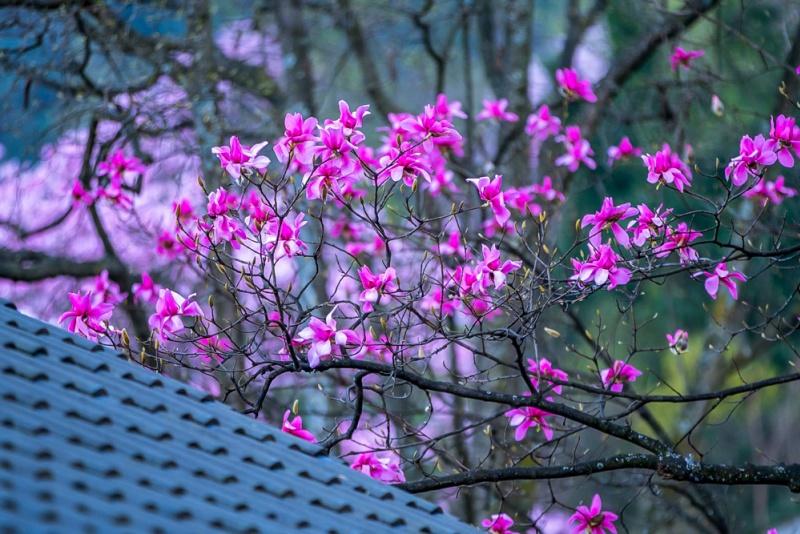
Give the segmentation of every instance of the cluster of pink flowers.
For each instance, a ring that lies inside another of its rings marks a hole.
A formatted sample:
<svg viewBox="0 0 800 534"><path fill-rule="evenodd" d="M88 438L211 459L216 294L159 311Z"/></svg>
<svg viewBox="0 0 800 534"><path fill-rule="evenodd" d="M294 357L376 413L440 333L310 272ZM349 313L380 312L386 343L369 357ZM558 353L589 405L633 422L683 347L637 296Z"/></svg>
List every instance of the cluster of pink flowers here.
<svg viewBox="0 0 800 534"><path fill-rule="evenodd" d="M161 289L159 293L159 297L156 303L156 312L150 316L148 323L158 339L165 341L169 340L169 335L173 335L183 330L184 328L183 318L203 318L204 314L197 303L191 301L193 294L185 298L177 293L168 289Z"/></svg>
<svg viewBox="0 0 800 534"><path fill-rule="evenodd" d="M232 177L237 184L241 182L242 176L249 176L255 170L263 174L271 161L265 156L259 156L258 154L268 143L265 141L257 144L251 147L241 145L238 137L232 135L229 146L212 147L212 153L218 157L222 168Z"/></svg>
<svg viewBox="0 0 800 534"><path fill-rule="evenodd" d="M631 270L616 265L622 260L609 245L602 245L595 247L589 244L590 254L588 259L582 262L574 258L572 259L574 274L570 279L584 285L592 281L598 287L608 283L607 290L611 290L620 285L628 284L632 276Z"/></svg>
<svg viewBox="0 0 800 534"><path fill-rule="evenodd" d="M397 460L393 458L382 456L378 453L366 452L356 456L351 464L351 468L386 484L393 484L404 483L406 480L403 472Z"/></svg>
<svg viewBox="0 0 800 534"><path fill-rule="evenodd" d="M393 293L398 290L396 269L389 267L384 273L378 274L374 274L368 266L364 265L358 272L362 284L364 289L361 293L359 299L363 304L362 308L365 312L369 312L373 311L373 305L378 302L382 295Z"/></svg>
<svg viewBox="0 0 800 534"><path fill-rule="evenodd" d="M555 160L556 166L566 166L570 172L576 172L581 163L592 170L596 168L596 162L591 158L594 154L588 140L582 138L581 132L578 126L573 125L565 127L564 134L556 137L556 141L563 143L566 153Z"/></svg>
<svg viewBox="0 0 800 534"><path fill-rule="evenodd" d="M337 308L334 308L327 316L325 322L313 316L308 326L297 334L296 341L302 346L308 346L308 361L311 368L317 367L321 359L333 355L335 348L351 345L361 345L361 339L352 329L339 329L333 315Z"/></svg>
<svg viewBox="0 0 800 534"><path fill-rule="evenodd" d="M554 387L552 382L546 379L550 378L562 381L568 380L568 374L560 369L553 368L550 361L542 357L537 361L533 359L528 359L528 371L530 375L531 381L535 389L539 392L540 384L540 380L546 380L548 386L553 386L552 390L557 394L561 394L562 390L562 385L556 385Z"/></svg>
<svg viewBox="0 0 800 534"><path fill-rule="evenodd" d="M777 205L782 203L783 200L797 195L797 190L786 186L784 175L779 175L774 182L762 178L750 189L745 192L743 196L750 198L759 198L764 204L768 201Z"/></svg>
<svg viewBox="0 0 800 534"><path fill-rule="evenodd" d="M572 101L582 99L592 103L597 101L597 97L591 88L591 83L587 80L581 79L577 71L573 69L565 68L567 69L560 69L556 71L556 79L560 91L568 100Z"/></svg>
<svg viewBox="0 0 800 534"><path fill-rule="evenodd" d="M647 181L652 184L660 183L672 185L680 192L684 192L684 189L691 186L692 176L691 172L687 165L683 162L677 154L672 153L671 148L665 144L654 156L649 154L641 156L644 163L648 170L648 176Z"/></svg>
<svg viewBox="0 0 800 534"><path fill-rule="evenodd" d="M630 239L626 231L618 222L635 216L639 213L637 209L631 207L630 202L615 206L611 197L606 197L601 205L601 209L594 214L588 214L584 216L581 222L581 229L592 225L589 235L589 243L598 248L602 242L602 233L606 228L611 230L617 242L622 246L628 248L630 245Z"/></svg>
<svg viewBox="0 0 800 534"><path fill-rule="evenodd" d="M59 317L58 323L68 321L67 329L71 332L96 342L99 334L105 334L108 330L108 322L112 316L114 305L101 301L93 304L92 292L90 291L85 294L72 293L68 295L72 310L64 313Z"/></svg>

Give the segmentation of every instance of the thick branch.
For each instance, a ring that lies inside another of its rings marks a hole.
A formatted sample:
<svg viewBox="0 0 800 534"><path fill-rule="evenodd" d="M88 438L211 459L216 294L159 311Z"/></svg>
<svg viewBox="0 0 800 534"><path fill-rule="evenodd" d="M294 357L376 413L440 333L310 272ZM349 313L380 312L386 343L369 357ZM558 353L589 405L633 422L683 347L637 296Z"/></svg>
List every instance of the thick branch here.
<svg viewBox="0 0 800 534"><path fill-rule="evenodd" d="M655 472L663 481L690 482L698 484L731 485L772 485L788 487L793 493L800 493L800 464L766 466L747 464L736 465L710 464L695 461L690 458L675 454L660 456L641 454L623 454L594 461L562 466L530 467L515 467L485 470L477 470L435 478L428 478L398 486L412 493L418 493L490 482L569 478L625 469L636 469Z"/></svg>

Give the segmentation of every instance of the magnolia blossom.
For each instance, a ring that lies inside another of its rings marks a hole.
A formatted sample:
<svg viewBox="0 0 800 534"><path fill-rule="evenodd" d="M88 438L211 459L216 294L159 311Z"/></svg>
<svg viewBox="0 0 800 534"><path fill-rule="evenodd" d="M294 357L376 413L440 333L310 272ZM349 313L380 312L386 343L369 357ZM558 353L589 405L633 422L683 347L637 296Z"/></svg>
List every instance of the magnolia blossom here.
<svg viewBox="0 0 800 534"><path fill-rule="evenodd" d="M548 105L542 105L536 112L529 115L526 122L525 132L530 136L537 138L541 141L545 140L551 135L556 135L560 132L561 126L561 121L557 116L552 116Z"/></svg>
<svg viewBox="0 0 800 534"><path fill-rule="evenodd" d="M672 154L667 146L666 149L658 152L653 156L649 154L641 156L644 163L648 170L648 176L647 181L652 184L659 183L674 185L678 191L683 192L685 188L691 186L692 177L685 165L680 160L677 156Z"/></svg>
<svg viewBox="0 0 800 534"><path fill-rule="evenodd" d="M612 534L616 534L617 530L612 523L619 518L616 514L602 510L602 502L599 494L595 494L592 500L591 507L581 506L578 507L575 514L570 518L569 523L578 523L573 529L572 534L605 534L606 530Z"/></svg>
<svg viewBox="0 0 800 534"><path fill-rule="evenodd" d="M588 140L582 138L579 126L567 126L564 135L556 137L556 141L563 143L566 153L555 160L556 166L566 166L570 172L576 172L582 162L589 169L596 169L596 163L591 157L594 153Z"/></svg>
<svg viewBox="0 0 800 534"><path fill-rule="evenodd" d="M611 368L601 371L601 379L604 387L608 388L613 392L621 392L625 382L633 382L643 373L631 365L617 359L613 364Z"/></svg>
<svg viewBox="0 0 800 534"><path fill-rule="evenodd" d="M442 93L437 96L435 108L438 118L445 120L450 121L454 118L459 118L466 119L467 117L466 113L462 111L462 105L460 101L448 102L448 97Z"/></svg>
<svg viewBox="0 0 800 534"><path fill-rule="evenodd" d="M112 179L122 180L127 173L140 174L145 172L146 168L137 157L126 158L122 150L118 150L107 160L99 163L97 167L97 176L103 176L107 175Z"/></svg>
<svg viewBox="0 0 800 534"><path fill-rule="evenodd" d="M591 84L588 80L580 79L578 72L573 69L566 68L557 70L555 75L560 91L568 100L572 101L582 99L592 103L597 101L597 97L591 89Z"/></svg>
<svg viewBox="0 0 800 534"><path fill-rule="evenodd" d="M265 156L259 156L258 153L269 143L265 141L257 144L252 147L242 146L237 136L232 136L230 140L230 146L222 146L212 148L212 153L216 155L220 159L221 166L238 184L241 180L242 175L248 176L252 173L254 169L262 173L265 172L270 160Z"/></svg>
<svg viewBox="0 0 800 534"><path fill-rule="evenodd" d="M405 483L405 476L396 459L379 456L377 453L367 452L356 456L351 466L351 468L369 476L385 484L392 484Z"/></svg>
<svg viewBox="0 0 800 534"><path fill-rule="evenodd" d="M67 294L73 310L63 313L58 319L59 324L68 321L67 329L71 332L96 342L99 334L106 333L108 329L107 324L113 312L114 305L107 302L92 303L92 292L88 290L87 294L71 293Z"/></svg>
<svg viewBox="0 0 800 534"><path fill-rule="evenodd" d="M489 534L519 534L516 532L509 529L514 525L514 521L506 514L493 514L490 518L484 519L481 523L483 527L487 528Z"/></svg>
<svg viewBox="0 0 800 534"><path fill-rule="evenodd" d="M800 128L795 123L795 119L780 114L777 118L771 117L770 139L764 144L764 150L771 150L775 153L779 162L785 167L790 168L794 166L794 160L792 153L800 154Z"/></svg>
<svg viewBox="0 0 800 534"><path fill-rule="evenodd" d="M678 46L676 46L673 53L670 57L670 62L672 71L675 72L680 65L685 70L690 70L692 59L704 56L705 52L704 50L690 51L692 50L685 50Z"/></svg>
<svg viewBox="0 0 800 534"><path fill-rule="evenodd" d="M224 360L224 353L231 351L232 345L230 341L226 337L222 337L218 335L211 335L211 336L201 339L198 342L202 351L199 355L204 362L208 363L212 357L221 362Z"/></svg>
<svg viewBox="0 0 800 534"><path fill-rule="evenodd" d="M760 198L763 204L769 201L775 204L781 204L784 199L794 197L798 193L796 189L785 186L785 179L783 175L779 175L774 182L768 181L762 178L750 189L742 195L749 198Z"/></svg>
<svg viewBox="0 0 800 534"><path fill-rule="evenodd" d="M508 274L519 269L522 265L522 261L518 261L507 260L501 263L499 250L494 245L490 248L485 245L482 245L483 260L476 265L475 271L482 284L483 288L493 284L495 289L501 289L506 283L506 279Z"/></svg>
<svg viewBox="0 0 800 534"><path fill-rule="evenodd" d="M702 272L696 274L695 276L699 276L703 275L707 277L704 285L706 290L712 299L716 299L720 284L726 287L729 291L731 296L734 300L738 300L738 289L734 281L734 279L744 282L746 278L744 274L736 272L729 272L725 262L722 262L717 265L713 274Z"/></svg>
<svg viewBox="0 0 800 534"><path fill-rule="evenodd" d="M302 418L299 416L294 417L290 422L289 417L292 411L288 410L284 413L282 428L282 432L292 435L309 442L316 443L317 441L311 432L302 428Z"/></svg>
<svg viewBox="0 0 800 534"><path fill-rule="evenodd" d="M582 228L592 225L589 235L589 243L596 247L600 246L602 239L602 233L606 228L611 230L617 242L622 246L628 248L630 245L630 239L626 231L619 223L619 221L638 215L638 210L631 207L630 203L625 203L618 206L613 205L613 197L606 197L603 201L601 209L593 215L589 214L585 215L580 223Z"/></svg>
<svg viewBox="0 0 800 534"><path fill-rule="evenodd" d="M660 235L667 226L666 217L672 213L672 208L666 210L662 213L663 204L659 205L654 212L645 204L640 204L637 208L638 212L638 216L635 221L631 221L628 225L629 230L633 227L633 237L630 242L639 247L644 246L647 241L654 239Z"/></svg>
<svg viewBox="0 0 800 534"><path fill-rule="evenodd" d="M142 283L133 283L132 290L135 303L145 302L143 303L153 304L157 301L161 288L162 287L155 283L147 272L142 272Z"/></svg>
<svg viewBox="0 0 800 534"><path fill-rule="evenodd" d="M689 246L689 243L701 237L702 233L693 230L684 222L680 222L675 230L671 227L666 227L666 238L663 244L655 248L654 251L657 257L662 258L668 256L672 250L676 251L680 259L682 265L689 263L699 261L699 255L695 249Z"/></svg>
<svg viewBox="0 0 800 534"><path fill-rule="evenodd" d="M519 116L514 113L505 110L508 106L508 102L506 98L498 100L483 100L483 108L474 119L478 121L490 119L496 119L500 121L512 122L516 122L519 120Z"/></svg>
<svg viewBox="0 0 800 534"><path fill-rule="evenodd" d="M601 245L596 248L590 244L590 257L584 263L574 258L572 259L574 274L570 279L583 284L593 281L598 287L610 282L606 290L611 290L620 285L628 284L632 275L631 271L617 266L617 262L622 260L609 245Z"/></svg>
<svg viewBox="0 0 800 534"><path fill-rule="evenodd" d="M670 351L676 355L685 353L688 349L688 332L681 329L677 329L674 334L666 334L666 338L669 344Z"/></svg>
<svg viewBox="0 0 800 534"><path fill-rule="evenodd" d="M363 309L366 313L373 311L373 304L377 302L383 294L387 294L397 291L398 287L396 282L397 278L396 270L391 266L383 274L374 274L371 270L368 265L364 265L358 272L362 284L364 288L360 295L359 300L363 303Z"/></svg>
<svg viewBox="0 0 800 534"><path fill-rule="evenodd" d="M538 359L538 363L533 359L528 359L528 371L534 388L538 391L540 386L540 380L544 379L553 378L562 381L568 380L568 374L561 370L553 368L550 361L543 357ZM561 394L562 390L562 385L557 385L552 388L554 393ZM552 387L553 383L547 379L547 385Z"/></svg>
<svg viewBox="0 0 800 534"><path fill-rule="evenodd" d="M483 177L465 180L475 185L478 189L481 200L485 201L491 206L494 211L496 220L501 226L505 226L506 222L510 219L511 214L506 205L502 188L502 175L497 175L491 180L487 177Z"/></svg>
<svg viewBox="0 0 800 534"><path fill-rule="evenodd" d="M182 317L205 317L197 302L191 302L194 293L185 298L175 292L168 289L160 289L159 296L156 306L156 313L150 316L148 323L150 327L156 334L158 338L164 341L168 339L167 335L176 333L180 331L184 328Z"/></svg>
<svg viewBox="0 0 800 534"><path fill-rule="evenodd" d="M766 144L768 143L763 136L759 134L754 138L745 135L740 142L740 155L732 159L725 171L725 175L727 179L731 179L734 186L740 186L746 183L749 176L758 176L762 167L774 164L778 157L777 154Z"/></svg>
<svg viewBox="0 0 800 534"><path fill-rule="evenodd" d="M349 343L356 344L360 344L360 339L354 331L349 329L338 329L337 324L333 317L336 307L327 315L325 322L313 316L309 322L309 326L300 331L297 335L297 341L304 344L309 343L308 358L309 366L314 369L318 366L321 359L332 354L334 346L343 346Z"/></svg>
<svg viewBox="0 0 800 534"><path fill-rule="evenodd" d="M288 114L284 118L285 131L284 135L278 140L273 149L278 159L282 163L287 163L292 157L294 162L302 165L306 165L310 164L313 158L313 153L312 148L318 139L315 134L318 126L318 122L316 118L310 117L304 120L300 113Z"/></svg>
<svg viewBox="0 0 800 534"><path fill-rule="evenodd" d="M553 414L532 406L528 406L509 410L504 415L510 418L509 423L510 426L516 426L515 437L515 441L522 441L525 437L529 428L535 427L537 431L541 430L548 441L552 439L553 435L553 430L546 421L545 418ZM545 399L552 402L552 398Z"/></svg>
<svg viewBox="0 0 800 534"><path fill-rule="evenodd" d="M103 270L100 275L96 276L93 281L91 289L94 296L94 300L111 304L114 306L124 301L128 294L121 292L120 287L116 282L110 280L108 270Z"/></svg>
<svg viewBox="0 0 800 534"><path fill-rule="evenodd" d="M619 146L610 146L607 151L608 158L608 165L611 166L614 161L624 161L632 158L641 156L642 151L639 147L634 147L629 138L626 136L620 140Z"/></svg>

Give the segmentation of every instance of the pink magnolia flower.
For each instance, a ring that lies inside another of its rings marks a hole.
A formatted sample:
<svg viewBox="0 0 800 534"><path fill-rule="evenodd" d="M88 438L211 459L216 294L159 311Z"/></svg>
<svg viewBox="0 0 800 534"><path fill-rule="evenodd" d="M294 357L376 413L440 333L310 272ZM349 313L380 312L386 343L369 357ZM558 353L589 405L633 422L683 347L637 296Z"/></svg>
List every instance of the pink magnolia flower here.
<svg viewBox="0 0 800 534"><path fill-rule="evenodd" d="M309 442L316 443L317 441L311 432L302 428L302 418L299 416L294 417L290 422L289 417L291 413L291 410L287 410L284 415L283 420L282 429L281 427L282 432L292 435Z"/></svg>
<svg viewBox="0 0 800 534"><path fill-rule="evenodd" d="M107 199L111 204L127 210L132 208L133 204L132 198L123 191L123 187L122 178L117 176L112 176L110 179L110 183L105 186L99 187L96 192L96 199Z"/></svg>
<svg viewBox="0 0 800 534"><path fill-rule="evenodd" d="M309 164L313 158L313 152L310 150L318 139L314 134L318 126L318 122L316 118L310 117L304 120L300 113L286 114L284 122L285 128L284 136L280 138L273 149L278 159L282 163L287 163L290 158L294 158L304 165Z"/></svg>
<svg viewBox="0 0 800 534"><path fill-rule="evenodd" d="M500 257L500 252L494 244L490 248L485 245L482 245L483 260L476 265L475 271L484 288L493 285L495 289L501 289L506 283L507 275L512 272L517 270L522 266L522 261L517 261L507 260L501 264Z"/></svg>
<svg viewBox="0 0 800 534"><path fill-rule="evenodd" d="M139 303L144 302L150 304L155 304L162 287L155 283L147 272L142 272L142 282L133 284L132 289L135 303Z"/></svg>
<svg viewBox="0 0 800 534"><path fill-rule="evenodd" d="M118 150L107 160L99 163L97 167L97 176L108 176L112 179L122 180L127 173L141 174L147 169L138 158L134 157L126 158L122 150Z"/></svg>
<svg viewBox="0 0 800 534"><path fill-rule="evenodd" d="M551 115L548 105L542 105L536 112L528 116L526 124L525 131L529 136L538 138L540 141L544 141L551 135L557 135L561 129L561 120L557 117Z"/></svg>
<svg viewBox="0 0 800 534"><path fill-rule="evenodd" d="M632 275L631 271L625 268L618 267L617 262L621 260L611 247L607 245L601 245L596 248L590 244L590 256L584 263L574 258L572 259L574 274L570 279L578 282L583 285L592 280L598 287L610 282L607 288L609 291L620 285L628 284Z"/></svg>
<svg viewBox="0 0 800 534"><path fill-rule="evenodd" d="M628 226L630 230L633 226L633 237L630 242L639 247L644 246L647 241L654 239L662 233L667 225L666 218L672 212L671 208L666 210L662 213L663 204L659 205L654 212L645 204L641 204L637 206L638 214L636 221L631 221Z"/></svg>
<svg viewBox="0 0 800 534"><path fill-rule="evenodd" d="M779 175L773 183L762 178L752 188L745 192L743 196L750 198L760 198L763 204L769 201L775 204L781 204L784 199L794 197L798 193L796 189L785 186L785 179L783 175Z"/></svg>
<svg viewBox="0 0 800 534"><path fill-rule="evenodd" d="M552 202L556 201L563 202L565 201L565 197L563 193L554 188L552 178L549 176L544 176L541 184L534 184L531 186L533 191L538 195L544 197L547 201Z"/></svg>
<svg viewBox="0 0 800 534"><path fill-rule="evenodd" d="M474 119L478 121L490 119L496 119L500 121L512 122L516 122L519 120L519 116L514 113L506 111L509 103L506 98L498 100L483 100L483 108Z"/></svg>
<svg viewBox="0 0 800 534"><path fill-rule="evenodd" d="M302 344L310 343L308 354L309 367L314 368L318 366L321 358L326 357L332 354L334 346L343 346L349 343L356 344L360 344L360 339L354 331L349 329L338 329L337 324L333 317L336 307L327 315L325 322L313 316L309 322L309 326L300 331L297 335L297 340Z"/></svg>
<svg viewBox="0 0 800 534"><path fill-rule="evenodd" d="M506 222L510 219L511 214L506 205L502 188L502 175L495 175L495 178L491 180L487 177L483 177L465 180L475 185L478 189L480 198L489 204L494 211L496 220L501 226L505 226Z"/></svg>
<svg viewBox="0 0 800 534"><path fill-rule="evenodd" d="M666 238L663 244L655 248L654 251L657 257L662 258L668 256L671 251L675 250L678 254L682 265L699 260L699 256L696 250L688 244L701 237L702 233L693 230L684 222L680 222L676 229L669 227L666 228Z"/></svg>
<svg viewBox="0 0 800 534"><path fill-rule="evenodd" d="M719 117L722 117L724 114L724 105L721 100L717 94L713 94L711 101L711 109L713 113Z"/></svg>
<svg viewBox="0 0 800 534"><path fill-rule="evenodd" d="M230 140L230 146L213 147L211 152L219 158L222 167L233 178L236 183L240 183L242 176L249 176L255 170L264 173L271 160L265 156L259 156L258 153L269 143L265 141L257 144L252 147L242 146L237 136L232 136Z"/></svg>
<svg viewBox="0 0 800 534"><path fill-rule="evenodd" d="M696 274L695 276L705 275L707 278L704 285L706 290L712 299L716 299L720 283L728 289L733 300L738 300L738 290L733 278L743 282L747 279L742 273L734 272L729 272L725 262L722 262L717 265L713 274L702 272Z"/></svg>
<svg viewBox="0 0 800 534"><path fill-rule="evenodd" d="M303 220L305 213L299 213L291 222L288 216L279 224L275 224L273 228L268 230L265 240L265 249L273 254L276 261L282 258L286 257L290 258L309 248L301 239L299 235L301 230L308 222Z"/></svg>
<svg viewBox="0 0 800 534"><path fill-rule="evenodd" d="M797 154L800 154L800 128L795 123L795 119L780 114L777 118L771 117L770 139L764 144L764 150L773 150L777 156L778 160L784 167L791 168L794 166L794 159L791 152L793 151Z"/></svg>
<svg viewBox="0 0 800 534"><path fill-rule="evenodd" d="M364 134L358 130L363 126L363 118L367 115L371 114L369 110L370 106L366 105L359 106L354 112L351 111L348 103L343 100L339 101L340 118L335 121L325 120L325 126L326 130L332 128L341 131L345 139L353 146L359 145L365 138Z"/></svg>
<svg viewBox="0 0 800 534"><path fill-rule="evenodd" d="M653 156L649 154L641 156L644 163L648 170L648 176L647 181L652 184L661 183L674 185L679 192L683 192L685 187L691 186L692 177L688 168L680 159L676 154L672 154L668 146L664 146L664 150L658 152Z"/></svg>
<svg viewBox="0 0 800 534"><path fill-rule="evenodd" d="M582 162L589 169L596 169L596 163L591 157L594 153L588 140L582 138L579 126L567 126L563 135L556 137L556 141L563 143L566 153L555 160L556 166L566 166L570 172L576 172Z"/></svg>
<svg viewBox="0 0 800 534"><path fill-rule="evenodd" d="M600 246L602 242L602 231L610 228L616 240L621 246L628 248L630 245L630 239L626 231L618 222L635 216L639 213L637 209L631 207L630 203L625 203L618 206L613 205L613 197L606 197L603 202L600 210L593 215L589 214L585 215L581 222L581 229L593 224L589 234L589 243L596 247Z"/></svg>
<svg viewBox="0 0 800 534"><path fill-rule="evenodd" d="M87 291L86 295L75 293L68 293L69 300L72 306L72 310L64 313L60 316L58 322L60 324L68 320L67 330L95 342L98 340L98 334L102 334L108 332L107 323L110 319L113 312L114 305L106 302L100 302L95 305L92 304L92 291Z"/></svg>
<svg viewBox="0 0 800 534"><path fill-rule="evenodd" d="M629 138L626 136L620 140L619 146L610 146L607 151L608 158L608 165L611 166L614 161L625 161L634 157L640 157L642 152L640 148L633 146Z"/></svg>
<svg viewBox="0 0 800 534"><path fill-rule="evenodd" d="M444 119L440 119L434 106L427 105L423 113L415 117L404 120L400 126L418 139L424 140L422 146L425 152L429 153L433 150L434 144L451 146L459 142L462 138L450 122Z"/></svg>
<svg viewBox="0 0 800 534"><path fill-rule="evenodd" d="M611 368L601 371L601 379L604 387L608 388L613 392L621 392L625 382L633 382L643 373L631 365L620 360L616 360Z"/></svg>
<svg viewBox="0 0 800 534"><path fill-rule="evenodd" d="M537 362L533 359L528 359L528 371L530 375L531 381L535 389L539 391L539 383L541 379L553 378L565 382L568 378L568 374L561 370L553 368L550 361L543 357ZM553 392L560 395L562 391L562 385L557 385L553 387ZM547 381L548 386L552 386L553 382Z"/></svg>
<svg viewBox="0 0 800 534"><path fill-rule="evenodd" d="M380 158L380 162L381 168L378 172L378 185L383 184L389 179L396 182L402 180L407 186L412 187L418 176L422 176L426 182L430 183L432 170L430 164L430 157L426 154L413 148L409 142L403 142L399 148L390 148L384 156Z"/></svg>
<svg viewBox="0 0 800 534"><path fill-rule="evenodd" d="M110 279L108 271L104 270L97 276L93 279L92 289L95 301L107 303L114 305L114 306L124 301L128 294L122 293L118 284Z"/></svg>
<svg viewBox="0 0 800 534"><path fill-rule="evenodd" d="M612 523L619 518L616 514L602 510L602 502L599 494L595 494L592 500L591 508L584 506L579 506L574 515L570 518L569 523L578 523L573 529L572 534L605 534L606 529L612 534L616 534L617 530Z"/></svg>
<svg viewBox="0 0 800 534"><path fill-rule="evenodd" d="M359 300L364 303L363 308L366 313L373 311L373 304L379 301L382 295L398 291L397 281L397 275L394 267L389 267L383 274L373 274L368 265L364 265L358 272L362 284L364 288L360 295Z"/></svg>
<svg viewBox="0 0 800 534"><path fill-rule="evenodd" d="M435 110L439 118L445 120L450 121L454 118L459 118L466 119L467 115L462 110L462 105L460 101L448 102L448 97L443 93L438 95L435 107Z"/></svg>
<svg viewBox="0 0 800 534"><path fill-rule="evenodd" d="M382 457L375 453L370 452L366 452L356 456L351 465L351 468L383 483L390 484L404 483L406 480L403 472L396 459L386 457Z"/></svg>
<svg viewBox="0 0 800 534"><path fill-rule="evenodd" d="M762 167L774 164L778 157L774 151L768 148L767 142L761 134L752 139L748 136L744 136L740 142L740 155L732 159L725 171L726 178L731 179L734 186L740 186L746 183L748 176L758 176Z"/></svg>
<svg viewBox="0 0 800 534"><path fill-rule="evenodd" d="M541 430L548 441L552 439L553 435L553 431L545 419L547 417L553 415L548 412L532 406L525 406L527 407L515 408L508 411L503 415L510 418L509 423L510 426L516 426L515 437L515 441L522 441L525 437L529 428L535 427L537 431ZM552 398L547 398L547 400L552 402ZM530 393L525 394L530 396Z"/></svg>
<svg viewBox="0 0 800 534"><path fill-rule="evenodd" d="M489 518L482 520L482 526L488 529L488 534L519 534L516 532L509 529L514 525L514 521L506 514L494 514Z"/></svg>
<svg viewBox="0 0 800 534"><path fill-rule="evenodd" d="M73 209L77 209L81 206L90 206L94 203L95 195L90 191L86 191L83 187L80 181L76 179L74 182L70 193L73 201Z"/></svg>
<svg viewBox="0 0 800 534"><path fill-rule="evenodd" d="M688 349L688 332L681 329L677 329L674 334L666 334L666 338L669 344L670 351L677 355L685 353Z"/></svg>
<svg viewBox="0 0 800 534"><path fill-rule="evenodd" d="M182 317L195 317L202 318L204 315L198 304L191 301L194 293L185 298L175 292L168 289L160 289L159 296L156 306L156 313L150 316L148 323L150 327L156 334L160 340L165 341L168 339L167 335L176 333L184 329Z"/></svg>
<svg viewBox="0 0 800 534"><path fill-rule="evenodd" d="M699 50L695 51L685 50L678 46L676 46L673 53L670 57L670 62L672 71L675 72L679 66L688 71L689 70L693 59L704 56L705 52L704 50Z"/></svg>
<svg viewBox="0 0 800 534"><path fill-rule="evenodd" d="M170 259L175 259L180 255L184 248L177 240L174 234L168 230L164 230L157 238L156 250L157 254L164 256Z"/></svg>
<svg viewBox="0 0 800 534"><path fill-rule="evenodd" d="M591 83L585 79L580 79L578 72L573 69L565 68L567 69L560 69L556 71L556 80L559 86L559 90L568 100L573 101L582 99L592 103L597 101L597 97L591 88Z"/></svg>
<svg viewBox="0 0 800 534"><path fill-rule="evenodd" d="M239 202L238 197L234 194L227 191L221 187L216 190L209 193L207 207L208 214L212 217L214 217L226 214L230 209L235 209Z"/></svg>
<svg viewBox="0 0 800 534"><path fill-rule="evenodd" d="M212 357L216 358L221 363L224 359L224 353L229 352L232 348L232 344L227 338L216 335L212 335L198 341L202 351L200 355L204 362L209 362Z"/></svg>

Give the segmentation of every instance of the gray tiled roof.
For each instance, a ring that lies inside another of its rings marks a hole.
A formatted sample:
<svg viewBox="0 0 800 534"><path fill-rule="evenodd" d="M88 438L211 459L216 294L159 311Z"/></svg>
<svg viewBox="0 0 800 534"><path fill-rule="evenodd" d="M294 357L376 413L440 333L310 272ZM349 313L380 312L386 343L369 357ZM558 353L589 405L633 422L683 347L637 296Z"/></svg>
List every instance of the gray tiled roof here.
<svg viewBox="0 0 800 534"><path fill-rule="evenodd" d="M200 391L127 362L123 355L16 312L12 305L0 299L0 532L153 531L300 532L475 532L473 528L443 513L436 505L380 483L349 469L341 461L319 454L319 448L238 413Z"/></svg>

